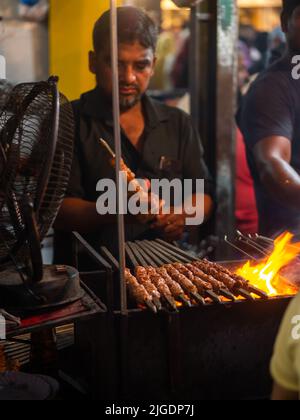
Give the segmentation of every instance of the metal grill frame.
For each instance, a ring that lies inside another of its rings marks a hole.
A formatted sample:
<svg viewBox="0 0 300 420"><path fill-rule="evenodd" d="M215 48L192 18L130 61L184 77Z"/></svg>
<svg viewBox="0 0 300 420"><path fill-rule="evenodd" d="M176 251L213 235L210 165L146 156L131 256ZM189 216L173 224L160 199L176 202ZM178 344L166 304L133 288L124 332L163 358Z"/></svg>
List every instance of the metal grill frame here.
<svg viewBox="0 0 300 420"><path fill-rule="evenodd" d="M109 286L112 307L108 307L106 321L96 337L88 324L78 325L75 332L75 342L82 356L84 365L91 367L86 373L92 398L99 400L113 399L142 401L155 400L198 400L267 399L270 395L272 382L269 373L269 363L274 343L282 317L292 298L288 297L265 300L236 302L219 305L213 304L202 307L183 308L177 313L165 310L156 315L142 309L130 308L127 316L122 315L113 297L119 295L115 288L118 283L118 261L110 259L108 254L103 257L89 246L90 256L98 262L99 272L86 273L86 281L90 281L89 286L93 285L103 290ZM75 240L84 246L85 241L77 234ZM101 300L108 298L101 294Z"/></svg>

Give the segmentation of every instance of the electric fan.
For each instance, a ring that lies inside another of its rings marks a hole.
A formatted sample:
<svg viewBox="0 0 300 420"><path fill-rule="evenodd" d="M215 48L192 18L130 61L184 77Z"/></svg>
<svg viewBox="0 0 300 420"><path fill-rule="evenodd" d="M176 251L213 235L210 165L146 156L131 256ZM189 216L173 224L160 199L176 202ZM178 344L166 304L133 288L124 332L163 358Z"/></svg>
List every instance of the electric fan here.
<svg viewBox="0 0 300 420"><path fill-rule="evenodd" d="M36 310L65 304L81 298L82 294L78 272L71 267L59 266L42 266L41 242L49 230L57 214L67 188L72 161L74 129L72 107L65 97L57 91L57 78L53 77L46 82L20 84L13 89L0 113L0 307L11 310Z"/></svg>

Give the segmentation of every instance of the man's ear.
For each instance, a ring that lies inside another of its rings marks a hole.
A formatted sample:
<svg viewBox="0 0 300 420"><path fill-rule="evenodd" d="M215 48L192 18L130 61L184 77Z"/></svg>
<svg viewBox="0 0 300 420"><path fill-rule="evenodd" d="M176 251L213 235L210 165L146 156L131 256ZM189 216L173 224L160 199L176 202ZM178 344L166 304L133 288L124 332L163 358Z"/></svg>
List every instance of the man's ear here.
<svg viewBox="0 0 300 420"><path fill-rule="evenodd" d="M96 74L96 60L97 62L96 53L94 51L90 51L89 54L89 69L92 74Z"/></svg>
<svg viewBox="0 0 300 420"><path fill-rule="evenodd" d="M281 15L281 23L282 31L285 33L289 32L288 31L288 17L286 13L282 12Z"/></svg>

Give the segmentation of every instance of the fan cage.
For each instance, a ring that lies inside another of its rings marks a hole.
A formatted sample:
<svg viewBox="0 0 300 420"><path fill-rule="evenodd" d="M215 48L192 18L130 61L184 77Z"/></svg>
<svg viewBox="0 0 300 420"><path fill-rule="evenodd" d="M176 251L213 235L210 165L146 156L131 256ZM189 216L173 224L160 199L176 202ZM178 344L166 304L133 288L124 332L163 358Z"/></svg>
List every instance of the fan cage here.
<svg viewBox="0 0 300 420"><path fill-rule="evenodd" d="M4 264L11 260L12 255L22 261L25 266L28 264L29 250L28 235L26 235L26 222L23 209L30 202L33 206L40 242L46 236L56 217L68 185L73 155L74 123L72 107L65 96L58 92L56 81L52 78L47 82L20 84L13 89L0 114L0 264Z"/></svg>

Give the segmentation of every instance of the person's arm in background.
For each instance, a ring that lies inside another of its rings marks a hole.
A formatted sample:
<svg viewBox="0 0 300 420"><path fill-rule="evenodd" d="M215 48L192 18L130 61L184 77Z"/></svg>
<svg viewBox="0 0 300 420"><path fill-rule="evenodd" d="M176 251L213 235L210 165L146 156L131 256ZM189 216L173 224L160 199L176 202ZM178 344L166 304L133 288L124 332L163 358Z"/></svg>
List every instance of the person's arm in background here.
<svg viewBox="0 0 300 420"><path fill-rule="evenodd" d="M262 183L271 196L288 206L300 209L300 178L296 171L291 167L292 145L294 130L294 125L297 119L294 94L293 89L288 79L277 75L278 72L274 71L261 79L258 79L251 87L248 93L243 100L243 105L238 117L238 122L248 148L252 152L255 164Z"/></svg>
<svg viewBox="0 0 300 420"><path fill-rule="evenodd" d="M274 198L281 202L286 206L292 207L300 210L300 175L290 166L292 149L291 141L285 137L279 136L270 136L270 137L263 139L256 144L253 150L254 156L261 180L264 186Z"/></svg>

